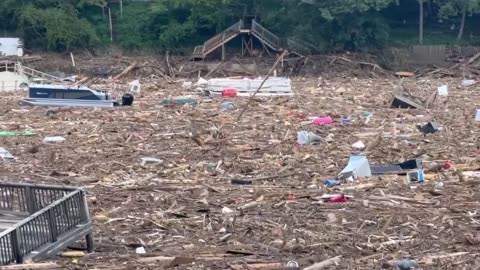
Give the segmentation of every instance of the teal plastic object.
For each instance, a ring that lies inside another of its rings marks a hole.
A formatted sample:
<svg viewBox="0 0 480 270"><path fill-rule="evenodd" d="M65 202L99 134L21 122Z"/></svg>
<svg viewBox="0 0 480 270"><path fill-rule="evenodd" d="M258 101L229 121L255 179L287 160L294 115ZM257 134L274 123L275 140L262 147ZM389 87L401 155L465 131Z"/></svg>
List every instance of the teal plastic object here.
<svg viewBox="0 0 480 270"><path fill-rule="evenodd" d="M198 101L196 99L188 97L175 97L173 98L166 98L162 101L162 105L167 106L172 106L179 105L190 104L194 105L198 104Z"/></svg>
<svg viewBox="0 0 480 270"><path fill-rule="evenodd" d="M30 131L21 132L11 131L0 131L0 137L13 136L32 136L36 135L36 132Z"/></svg>

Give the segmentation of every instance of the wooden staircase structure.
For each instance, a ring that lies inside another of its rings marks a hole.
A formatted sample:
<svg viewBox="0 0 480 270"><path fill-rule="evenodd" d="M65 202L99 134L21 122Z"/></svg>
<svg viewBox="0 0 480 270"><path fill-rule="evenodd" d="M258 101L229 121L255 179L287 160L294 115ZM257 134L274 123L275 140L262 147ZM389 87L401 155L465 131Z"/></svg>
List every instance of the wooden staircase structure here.
<svg viewBox="0 0 480 270"><path fill-rule="evenodd" d="M58 77L39 71L22 65L21 63L12 61L2 61L4 62L0 62L0 72L4 71L13 72L13 73L27 76L29 78L45 79L46 80L59 83L60 82L64 83L64 80Z"/></svg>
<svg viewBox="0 0 480 270"><path fill-rule="evenodd" d="M253 18L251 25L250 23L247 27L243 19L239 21L222 32L211 38L202 45L195 47L192 56L192 60L203 60L212 52L221 47L222 49L222 61L225 61L225 44L227 43L236 37L243 34L247 34L256 38L261 42L265 50L281 51L287 49L292 54L302 57L304 57L312 54L311 46L297 39L289 38L285 41L283 41L278 37L260 24ZM246 42L245 45L252 47L252 43L250 40L250 43Z"/></svg>

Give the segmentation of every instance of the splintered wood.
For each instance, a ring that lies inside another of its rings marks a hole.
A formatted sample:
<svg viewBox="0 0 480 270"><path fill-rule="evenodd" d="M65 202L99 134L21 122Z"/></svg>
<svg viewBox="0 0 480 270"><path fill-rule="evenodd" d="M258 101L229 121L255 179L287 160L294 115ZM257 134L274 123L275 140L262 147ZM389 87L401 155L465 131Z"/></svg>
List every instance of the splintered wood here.
<svg viewBox="0 0 480 270"><path fill-rule="evenodd" d="M399 79L393 75L384 79L324 75L320 78L292 77L295 97L255 97L246 108L247 98L227 99L237 105L238 110L222 110L223 99L194 96L200 101L198 105L162 106L163 98L195 94L194 90L182 89L182 80L174 81L173 76L180 77L189 63L178 62L166 55L161 70L168 80L144 71L150 66L142 60L122 59L122 67L115 70L118 85L132 81L135 74L147 74L141 80L143 93L135 98L134 106L109 109L19 107L18 102L23 93L6 93L0 101L0 131L36 131L34 136L0 136L0 145L16 158L16 162L0 162L1 180L77 186L85 186L94 227L95 254L87 254L83 242L69 246L71 252L50 259L56 263L38 264L12 269L345 269L397 269L400 261L413 260L423 269L476 269L480 264L479 202L480 198L479 124L474 118L480 96L480 86L461 87L463 78L424 79L404 78L402 85L413 96L422 101L429 100L428 110L391 108L389 103ZM338 186L325 187L324 180L335 178L346 165L350 155L360 153L351 146L360 140L367 146L365 153L370 164L391 164L415 158L425 160L426 182L418 184L408 183L405 175L380 175L343 182ZM297 145L297 131L310 131L322 138L318 144ZM321 195L338 193L353 196L349 202L325 203ZM433 118L442 129L432 134L423 134L416 128ZM332 124L320 126L311 124L307 118L329 116L336 121ZM429 98L439 85L449 85L449 96ZM62 136L66 141L61 144L43 144L45 136ZM112 80L95 81L105 87L113 87ZM234 122L242 109L248 110L239 123ZM338 58L332 65L347 64L349 59ZM76 54L76 66L80 69L86 65ZM445 169L445 161L452 161L453 168ZM369 70L389 72L370 65ZM358 60L357 65L369 65Z"/></svg>

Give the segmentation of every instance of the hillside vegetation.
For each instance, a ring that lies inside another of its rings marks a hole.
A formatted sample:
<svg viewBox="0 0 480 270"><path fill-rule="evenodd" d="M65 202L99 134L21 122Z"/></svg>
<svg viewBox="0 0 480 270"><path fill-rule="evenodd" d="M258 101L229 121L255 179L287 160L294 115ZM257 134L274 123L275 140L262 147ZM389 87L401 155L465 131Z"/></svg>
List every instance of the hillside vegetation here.
<svg viewBox="0 0 480 270"><path fill-rule="evenodd" d="M274 33L282 37L297 37L314 44L322 51L351 50L363 51L381 48L388 45L398 46L416 44L463 44L476 45L480 43L480 15L480 0L219 0L62 0L1 0L0 5L0 32L2 36L19 36L24 40L26 47L33 50L66 51L81 49L98 49L114 47L132 51L160 51L189 52L193 46L203 43L208 38L242 18L246 14L255 14L260 22ZM110 18L113 24L110 30Z"/></svg>

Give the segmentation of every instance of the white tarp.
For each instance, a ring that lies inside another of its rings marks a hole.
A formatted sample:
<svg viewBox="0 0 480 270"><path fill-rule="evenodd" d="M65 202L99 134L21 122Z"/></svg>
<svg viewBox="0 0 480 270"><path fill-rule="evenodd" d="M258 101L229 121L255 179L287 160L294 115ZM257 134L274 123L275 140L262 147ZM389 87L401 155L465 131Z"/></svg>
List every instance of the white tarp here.
<svg viewBox="0 0 480 270"><path fill-rule="evenodd" d="M11 72L6 71L8 72L0 72L0 92L6 91L10 91L21 90L22 88L26 88L28 84L28 78L24 76Z"/></svg>
<svg viewBox="0 0 480 270"><path fill-rule="evenodd" d="M254 93L261 84L263 80L262 78L252 79L245 78L243 79L219 78L216 78L208 80L207 85L207 90L211 93L216 94L221 93L222 90L227 89L235 89L239 95L249 95ZM281 77L272 77L267 79L258 94L261 95L293 95L291 84L291 80L287 78Z"/></svg>
<svg viewBox="0 0 480 270"><path fill-rule="evenodd" d="M20 39L18 38L0 38L0 56L23 56L23 47Z"/></svg>

